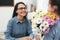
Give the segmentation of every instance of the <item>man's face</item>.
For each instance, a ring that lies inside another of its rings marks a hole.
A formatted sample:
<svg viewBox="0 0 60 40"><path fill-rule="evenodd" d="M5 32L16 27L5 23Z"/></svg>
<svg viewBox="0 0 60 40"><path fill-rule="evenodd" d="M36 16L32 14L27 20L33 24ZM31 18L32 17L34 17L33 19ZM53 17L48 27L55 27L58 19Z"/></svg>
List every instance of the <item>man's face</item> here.
<svg viewBox="0 0 60 40"><path fill-rule="evenodd" d="M57 6L55 5L48 4L48 11L51 12L55 12L57 10Z"/></svg>

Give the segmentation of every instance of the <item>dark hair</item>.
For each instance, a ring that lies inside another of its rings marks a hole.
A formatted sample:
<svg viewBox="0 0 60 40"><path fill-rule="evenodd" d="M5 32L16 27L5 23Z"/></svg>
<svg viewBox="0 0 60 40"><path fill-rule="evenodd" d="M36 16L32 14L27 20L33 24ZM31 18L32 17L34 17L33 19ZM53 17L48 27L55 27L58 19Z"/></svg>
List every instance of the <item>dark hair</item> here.
<svg viewBox="0 0 60 40"><path fill-rule="evenodd" d="M51 6L55 6L53 5L57 6L58 10L57 8L57 14L60 15L60 0L49 0L49 4L50 2Z"/></svg>
<svg viewBox="0 0 60 40"><path fill-rule="evenodd" d="M18 13L16 13L18 5L21 4L25 5L26 8L26 5L22 2L20 2L16 4L13 12L12 18L18 15L16 14ZM23 17L26 18L26 17L27 16Z"/></svg>

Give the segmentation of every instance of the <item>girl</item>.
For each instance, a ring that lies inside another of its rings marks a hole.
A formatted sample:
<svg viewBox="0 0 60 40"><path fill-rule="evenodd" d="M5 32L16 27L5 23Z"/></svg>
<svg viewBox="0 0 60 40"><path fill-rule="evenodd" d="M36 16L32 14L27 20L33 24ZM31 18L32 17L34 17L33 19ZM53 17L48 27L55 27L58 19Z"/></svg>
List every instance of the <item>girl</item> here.
<svg viewBox="0 0 60 40"><path fill-rule="evenodd" d="M31 26L27 18L26 19L27 13L26 9L27 9L25 4L22 2L20 2L16 4L14 10L13 14L13 18L9 20L7 27L7 29L5 33L5 36L7 40L17 40L19 38L24 37L23 40L32 40L33 36L33 34ZM26 37L27 36L29 37Z"/></svg>

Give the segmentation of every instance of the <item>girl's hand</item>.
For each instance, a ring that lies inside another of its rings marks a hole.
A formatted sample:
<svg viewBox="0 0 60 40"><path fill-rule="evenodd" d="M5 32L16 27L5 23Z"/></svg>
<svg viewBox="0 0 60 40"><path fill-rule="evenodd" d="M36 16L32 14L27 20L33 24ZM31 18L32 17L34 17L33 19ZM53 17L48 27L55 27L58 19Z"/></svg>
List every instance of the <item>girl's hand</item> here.
<svg viewBox="0 0 60 40"><path fill-rule="evenodd" d="M32 40L32 38L30 37L23 37L21 38L17 39L19 40Z"/></svg>
<svg viewBox="0 0 60 40"><path fill-rule="evenodd" d="M30 37L24 37L24 40L32 40L32 38Z"/></svg>

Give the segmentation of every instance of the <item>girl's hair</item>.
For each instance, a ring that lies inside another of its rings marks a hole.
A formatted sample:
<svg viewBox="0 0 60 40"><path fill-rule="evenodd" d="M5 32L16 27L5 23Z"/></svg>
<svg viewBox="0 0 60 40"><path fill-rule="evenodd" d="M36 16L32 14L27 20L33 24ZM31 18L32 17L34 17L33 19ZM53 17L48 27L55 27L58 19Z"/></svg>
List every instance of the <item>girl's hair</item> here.
<svg viewBox="0 0 60 40"><path fill-rule="evenodd" d="M25 5L26 8L26 5L22 2L20 2L16 4L13 12L12 18L18 15L16 14L18 13L16 13L18 5L21 4ZM23 17L26 18L27 14L26 16Z"/></svg>
<svg viewBox="0 0 60 40"><path fill-rule="evenodd" d="M51 6L55 6L53 5L57 6L57 14L60 15L60 0L49 0L49 4L50 2Z"/></svg>

